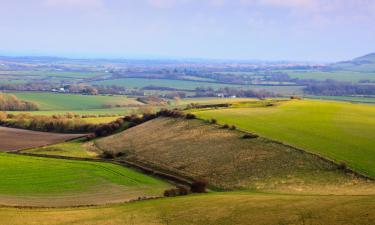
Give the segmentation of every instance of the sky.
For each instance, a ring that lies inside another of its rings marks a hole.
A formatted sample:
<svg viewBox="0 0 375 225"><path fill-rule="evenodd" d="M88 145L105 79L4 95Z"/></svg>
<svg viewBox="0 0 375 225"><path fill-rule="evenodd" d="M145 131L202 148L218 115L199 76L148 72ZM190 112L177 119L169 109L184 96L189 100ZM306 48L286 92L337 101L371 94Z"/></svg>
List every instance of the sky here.
<svg viewBox="0 0 375 225"><path fill-rule="evenodd" d="M283 60L312 61L321 62L346 60L375 51L375 0L0 0L0 55L34 55L101 58L195 58L210 59Z"/></svg>

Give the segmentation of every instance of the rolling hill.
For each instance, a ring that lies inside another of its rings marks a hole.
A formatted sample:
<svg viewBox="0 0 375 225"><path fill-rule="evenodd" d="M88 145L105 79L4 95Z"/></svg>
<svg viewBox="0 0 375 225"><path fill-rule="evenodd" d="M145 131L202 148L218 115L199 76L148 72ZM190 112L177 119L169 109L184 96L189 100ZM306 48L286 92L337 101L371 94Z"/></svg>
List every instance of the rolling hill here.
<svg viewBox="0 0 375 225"><path fill-rule="evenodd" d="M100 150L111 151L115 153L122 152L127 160L142 163L160 170L167 171L182 176L208 180L213 188L229 190L237 189L271 191L293 193L317 193L342 194L351 193L361 190L361 193L373 193L374 183L368 181L355 176L346 174L337 168L337 165L318 157L264 138L243 139L244 132L220 128L216 125L211 125L199 120L191 120L168 118L157 118L118 134L97 140L93 143Z"/></svg>
<svg viewBox="0 0 375 225"><path fill-rule="evenodd" d="M170 185L164 182L124 167L108 163L97 162L79 161L23 156L4 153L0 153L0 205L26 207L71 207L75 206L104 204L124 202L146 196L161 196Z"/></svg>
<svg viewBox="0 0 375 225"><path fill-rule="evenodd" d="M360 57L358 57L352 60L335 63L336 64L331 65L332 68L337 69L350 71L363 72L375 72L375 53L371 53Z"/></svg>
<svg viewBox="0 0 375 225"><path fill-rule="evenodd" d="M352 168L375 178L375 167L373 162L375 161L375 117L374 119L375 107L372 105L347 103L343 102L308 100L294 100L292 101L281 102L271 107L263 107L253 108L247 107L220 109L213 109L201 110L194 113L199 117L205 119L216 118L219 123L223 123L233 124L246 131L253 132L268 138L286 143L329 158L339 162L344 161Z"/></svg>

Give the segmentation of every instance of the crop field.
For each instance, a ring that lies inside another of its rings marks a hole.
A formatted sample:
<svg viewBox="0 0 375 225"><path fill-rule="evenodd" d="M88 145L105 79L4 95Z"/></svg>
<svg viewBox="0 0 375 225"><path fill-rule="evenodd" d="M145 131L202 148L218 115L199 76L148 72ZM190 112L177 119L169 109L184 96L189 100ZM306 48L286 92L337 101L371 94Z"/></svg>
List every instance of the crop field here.
<svg viewBox="0 0 375 225"><path fill-rule="evenodd" d="M357 103L362 103L375 104L375 97L364 97L346 96L307 96L305 97L315 99L330 100L343 101Z"/></svg>
<svg viewBox="0 0 375 225"><path fill-rule="evenodd" d="M0 208L1 224L21 225L26 224L34 225L55 224L90 224L94 225L111 224L174 225L230 225L234 224L253 225L309 225L318 224L341 225L370 225L375 219L375 196L312 196L257 194L234 192L236 193L215 193L174 198L161 199L118 205L75 209L71 208L57 209L30 209Z"/></svg>
<svg viewBox="0 0 375 225"><path fill-rule="evenodd" d="M26 130L10 128L0 127L0 151L14 151L24 149L31 148L58 143L67 140L76 138L84 136L81 134L62 134L39 132Z"/></svg>
<svg viewBox="0 0 375 225"><path fill-rule="evenodd" d="M143 105L139 102L132 98L128 98L124 96L93 96L87 95L65 94L52 93L32 92L34 93L26 92L17 92L12 94L16 95L20 99L36 103L40 108L41 111L57 111L61 110L65 111L70 110L84 110L103 109L112 107L116 107L116 105L124 106L127 105Z"/></svg>
<svg viewBox="0 0 375 225"><path fill-rule="evenodd" d="M306 79L323 80L331 79L340 81L353 82L357 82L361 80L370 80L375 81L375 73L368 72L336 71L331 72L315 71L291 71L287 70L283 72L285 72L292 78Z"/></svg>
<svg viewBox="0 0 375 225"><path fill-rule="evenodd" d="M227 87L239 88L257 90L266 90L286 94L292 94L301 93L301 87L295 86L270 86L240 85L228 84L194 81L177 80L159 79L134 78L124 78L122 79L106 80L104 81L94 82L94 84L105 85L118 85L123 86L129 88L140 88L153 85L153 86L166 87L180 89L189 90L193 90L199 87L211 87L215 89Z"/></svg>
<svg viewBox="0 0 375 225"><path fill-rule="evenodd" d="M337 169L336 165L309 154L302 153L288 147L262 138L248 139L241 138L244 133L221 128L215 125L206 124L198 120L189 120L165 118L159 118L135 127L118 134L94 141L98 152L102 149L116 153L122 151L128 160L138 161L168 171L188 177L203 178L216 188L233 190L234 189L261 190L275 192L302 193L342 193L351 193L361 190L362 193L375 194L375 183L349 176Z"/></svg>
<svg viewBox="0 0 375 225"><path fill-rule="evenodd" d="M59 159L41 158L0 153L0 205L15 206L41 206L46 207L51 206L70 206L100 204L122 202L144 196L160 196L169 185L163 182L121 166L108 163L64 160Z"/></svg>
<svg viewBox="0 0 375 225"><path fill-rule="evenodd" d="M57 71L37 70L27 70L21 71L23 70L18 70L16 71L1 71L1 75L12 76L17 79L18 78L23 77L31 77L40 79L43 78L47 77L68 78L88 78L102 75L106 74L102 72L75 72Z"/></svg>
<svg viewBox="0 0 375 225"><path fill-rule="evenodd" d="M243 108L222 109L216 110L197 111L196 113L200 118L207 119L216 118L221 124L226 123L235 125L239 128L248 131L304 149L324 156L339 162L345 162L351 167L356 170L369 175L375 177L375 166L373 162L375 161L375 107L371 105L355 104L341 102L308 100L299 101L295 100L281 103L273 107Z"/></svg>

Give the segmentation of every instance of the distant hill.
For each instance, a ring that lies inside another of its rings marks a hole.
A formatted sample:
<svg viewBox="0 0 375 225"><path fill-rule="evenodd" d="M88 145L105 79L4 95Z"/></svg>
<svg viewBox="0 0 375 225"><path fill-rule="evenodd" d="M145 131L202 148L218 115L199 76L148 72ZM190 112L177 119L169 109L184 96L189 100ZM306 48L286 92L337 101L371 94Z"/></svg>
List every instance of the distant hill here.
<svg viewBox="0 0 375 225"><path fill-rule="evenodd" d="M352 60L339 62L332 65L331 66L332 68L337 69L350 71L363 72L375 72L375 53L371 53L360 57L358 57Z"/></svg>

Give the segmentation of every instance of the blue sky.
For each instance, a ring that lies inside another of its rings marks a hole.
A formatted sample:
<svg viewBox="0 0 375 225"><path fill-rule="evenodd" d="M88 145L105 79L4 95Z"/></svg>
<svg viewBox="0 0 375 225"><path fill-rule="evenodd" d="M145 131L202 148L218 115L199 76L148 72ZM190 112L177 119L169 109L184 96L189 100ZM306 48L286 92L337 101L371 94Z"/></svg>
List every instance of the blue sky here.
<svg viewBox="0 0 375 225"><path fill-rule="evenodd" d="M348 59L375 51L375 0L120 0L0 0L0 54L29 54L81 57L159 57L239 59L333 61Z"/></svg>

